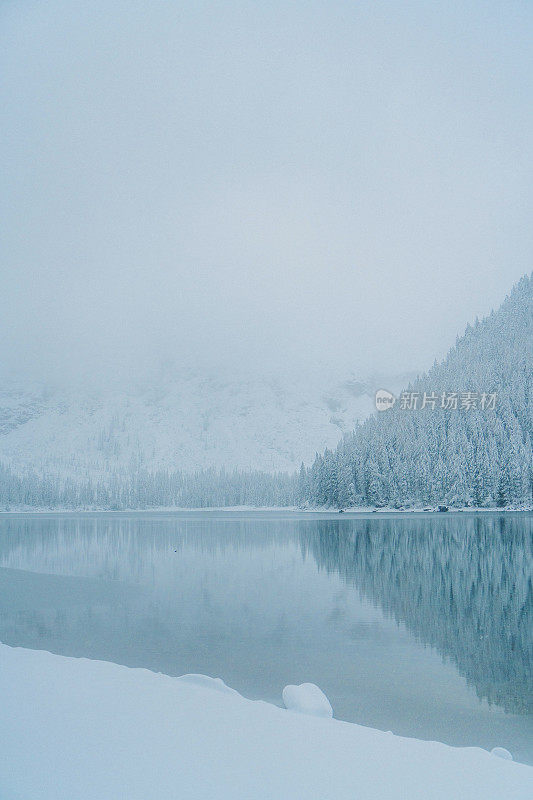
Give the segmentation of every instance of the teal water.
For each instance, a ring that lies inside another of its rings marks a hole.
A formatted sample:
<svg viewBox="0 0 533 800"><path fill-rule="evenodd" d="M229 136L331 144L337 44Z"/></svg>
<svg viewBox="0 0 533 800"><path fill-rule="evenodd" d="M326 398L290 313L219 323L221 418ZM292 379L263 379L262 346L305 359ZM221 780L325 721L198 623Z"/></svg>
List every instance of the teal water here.
<svg viewBox="0 0 533 800"><path fill-rule="evenodd" d="M518 760L533 763L533 514L479 514L339 515L266 512L186 512L182 513L1 515L0 520L0 640L7 644L147 668L177 676L191 671L218 677L247 697L280 703L283 685L308 681L317 683L329 697L336 717L404 735L461 745L506 746Z"/></svg>

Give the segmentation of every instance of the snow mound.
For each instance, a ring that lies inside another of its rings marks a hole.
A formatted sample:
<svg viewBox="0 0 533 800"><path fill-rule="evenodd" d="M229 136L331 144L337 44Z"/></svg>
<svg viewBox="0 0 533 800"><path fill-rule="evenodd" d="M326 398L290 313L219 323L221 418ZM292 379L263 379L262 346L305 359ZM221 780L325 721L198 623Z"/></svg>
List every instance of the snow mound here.
<svg viewBox="0 0 533 800"><path fill-rule="evenodd" d="M333 717L333 712L332 707L328 699L317 685L310 683L304 683L299 685L287 685L283 690L283 701L287 709L301 713L321 717Z"/></svg>
<svg viewBox="0 0 533 800"><path fill-rule="evenodd" d="M513 761L513 757L511 753L506 749L502 747L495 747L489 752L493 755L508 761Z"/></svg>
<svg viewBox="0 0 533 800"><path fill-rule="evenodd" d="M213 678L200 674L191 673L179 677L179 680L184 682L211 689L216 691L241 696L235 690L227 686L221 678Z"/></svg>

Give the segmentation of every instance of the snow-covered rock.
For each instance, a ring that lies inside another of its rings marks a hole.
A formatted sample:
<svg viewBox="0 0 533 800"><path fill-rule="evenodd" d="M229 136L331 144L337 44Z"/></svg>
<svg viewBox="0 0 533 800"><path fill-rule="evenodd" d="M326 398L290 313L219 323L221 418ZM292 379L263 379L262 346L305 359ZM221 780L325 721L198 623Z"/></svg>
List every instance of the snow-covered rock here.
<svg viewBox="0 0 533 800"><path fill-rule="evenodd" d="M311 683L305 683L298 685L287 685L283 690L283 701L287 709L314 716L323 717L332 717L333 713L331 705L325 694L321 691L319 687Z"/></svg>
<svg viewBox="0 0 533 800"><path fill-rule="evenodd" d="M193 684L197 686L201 686L221 692L240 696L235 690L227 686L221 678L213 678L201 674L192 673L180 676L180 681Z"/></svg>
<svg viewBox="0 0 533 800"><path fill-rule="evenodd" d="M513 761L513 757L511 753L506 749L502 747L495 747L490 750L491 754L504 760Z"/></svg>

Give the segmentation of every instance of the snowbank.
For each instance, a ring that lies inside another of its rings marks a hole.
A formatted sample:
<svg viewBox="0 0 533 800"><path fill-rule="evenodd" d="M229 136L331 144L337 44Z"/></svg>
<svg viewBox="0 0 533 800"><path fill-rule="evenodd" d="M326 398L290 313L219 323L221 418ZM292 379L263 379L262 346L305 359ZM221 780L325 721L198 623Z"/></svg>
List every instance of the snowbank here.
<svg viewBox="0 0 533 800"><path fill-rule="evenodd" d="M439 743L406 739L341 721L293 713L262 702L250 702L218 681L200 676L173 678L143 670L0 645L0 795L3 800L171 800L401 800L503 800L529 800L533 795L533 769L489 754L478 748L452 748Z"/></svg>

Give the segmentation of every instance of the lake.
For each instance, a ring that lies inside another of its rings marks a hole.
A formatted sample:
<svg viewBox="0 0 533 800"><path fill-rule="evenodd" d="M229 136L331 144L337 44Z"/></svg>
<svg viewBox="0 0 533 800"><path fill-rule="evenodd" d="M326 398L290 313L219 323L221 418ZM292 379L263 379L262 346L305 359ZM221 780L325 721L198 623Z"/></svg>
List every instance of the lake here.
<svg viewBox="0 0 533 800"><path fill-rule="evenodd" d="M220 678L247 697L279 703L284 685L308 681L318 684L330 699L336 717L407 736L444 741L452 745L505 746L517 760L533 763L533 517L532 513L362 514L319 514L280 512L190 512L181 513L9 514L0 515L0 640L9 645L45 650L64 655L100 659L175 675L201 673Z"/></svg>

